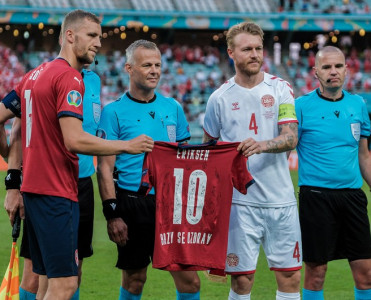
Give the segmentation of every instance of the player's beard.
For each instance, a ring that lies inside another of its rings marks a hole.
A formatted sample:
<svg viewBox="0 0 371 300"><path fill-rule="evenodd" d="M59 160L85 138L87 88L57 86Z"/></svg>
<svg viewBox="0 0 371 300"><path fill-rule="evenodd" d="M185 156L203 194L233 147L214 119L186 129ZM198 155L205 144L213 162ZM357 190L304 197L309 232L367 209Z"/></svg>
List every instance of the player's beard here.
<svg viewBox="0 0 371 300"><path fill-rule="evenodd" d="M79 63L84 65L86 64L90 65L93 62L94 58L89 57L88 49L87 51L85 48L86 47L84 44L80 44L84 47L80 47L79 41L79 37L77 35L76 37L76 41L75 48L76 58Z"/></svg>
<svg viewBox="0 0 371 300"><path fill-rule="evenodd" d="M78 56L77 57L77 61L82 64L84 65L88 64L89 65L93 62L93 58L92 60L88 55L88 53L85 53L85 54Z"/></svg>
<svg viewBox="0 0 371 300"><path fill-rule="evenodd" d="M263 62L263 60L253 60L255 61L245 62L241 62L236 65L236 67L241 71L239 72L246 74L244 75L250 76L258 74L260 72ZM250 68L249 63L254 62L258 63L258 66L256 67L251 67Z"/></svg>

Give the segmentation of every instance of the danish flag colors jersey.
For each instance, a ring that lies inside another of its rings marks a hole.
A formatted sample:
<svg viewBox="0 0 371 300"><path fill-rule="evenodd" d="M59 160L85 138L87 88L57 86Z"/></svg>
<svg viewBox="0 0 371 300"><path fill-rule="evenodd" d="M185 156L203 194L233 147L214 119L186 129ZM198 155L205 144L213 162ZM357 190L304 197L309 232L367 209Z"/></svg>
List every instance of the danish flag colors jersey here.
<svg viewBox="0 0 371 300"><path fill-rule="evenodd" d="M273 139L279 135L278 125L291 122L297 122L295 112L293 91L288 82L264 72L264 80L256 86L250 89L238 85L233 78L229 80L211 95L207 104L204 122L204 130L207 135L213 138L229 142L240 142L246 139L251 138L260 141ZM285 153L262 153L249 156L249 171L254 178L255 184L249 188L249 193L245 196L235 189L233 193L233 203L261 207L281 207L296 204L293 186L290 175L288 161Z"/></svg>
<svg viewBox="0 0 371 300"><path fill-rule="evenodd" d="M82 97L84 93L84 84L81 74L63 59L56 59L50 62L45 63L26 74L16 89L16 93L21 100L22 122L21 128L22 136L23 160L23 178L21 190L26 192L54 196L64 197L77 202L78 156L66 150L59 122L59 118L64 116L75 117L82 120Z"/></svg>
<svg viewBox="0 0 371 300"><path fill-rule="evenodd" d="M247 159L236 150L238 143L228 143L222 142L199 145L192 145L180 146L176 143L156 142L153 151L147 154L144 161L142 181L140 190L147 192L154 186L156 193L156 222L153 267L170 271L185 270L195 270L224 269L226 256L228 237L228 229L233 186L242 193L246 195L248 186L254 182L247 169Z"/></svg>

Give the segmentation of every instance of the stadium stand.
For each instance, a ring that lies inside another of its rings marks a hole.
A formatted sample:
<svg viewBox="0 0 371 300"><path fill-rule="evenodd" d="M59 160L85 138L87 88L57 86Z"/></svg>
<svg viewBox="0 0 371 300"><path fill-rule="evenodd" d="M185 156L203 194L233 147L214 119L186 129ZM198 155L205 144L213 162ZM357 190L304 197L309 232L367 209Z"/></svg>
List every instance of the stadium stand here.
<svg viewBox="0 0 371 300"><path fill-rule="evenodd" d="M33 7L42 7L59 8L67 8L71 7L71 6L68 0L28 0L30 5Z"/></svg>
<svg viewBox="0 0 371 300"><path fill-rule="evenodd" d="M270 6L267 1L268 0L235 0L235 3L237 8L239 12L245 12L247 11L253 13L267 13L272 12L272 10Z"/></svg>
<svg viewBox="0 0 371 300"><path fill-rule="evenodd" d="M215 4L214 0L190 0L186 1L182 0L174 0L175 6L179 11L194 12L214 12L218 11L217 5Z"/></svg>

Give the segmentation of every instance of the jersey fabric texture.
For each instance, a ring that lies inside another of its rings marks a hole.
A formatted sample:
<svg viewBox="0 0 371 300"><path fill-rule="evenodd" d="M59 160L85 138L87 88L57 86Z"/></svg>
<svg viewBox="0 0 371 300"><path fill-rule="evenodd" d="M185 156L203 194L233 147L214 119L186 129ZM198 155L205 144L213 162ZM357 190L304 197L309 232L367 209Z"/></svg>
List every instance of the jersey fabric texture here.
<svg viewBox="0 0 371 300"><path fill-rule="evenodd" d="M236 150L238 143L228 143L220 142L216 145L193 145L179 146L175 143L155 142L154 150L146 155L143 166L143 173L141 191L149 191L154 185L156 192L156 214L155 247L152 267L171 271L190 270L224 269L226 256L232 190L233 186L243 194L247 194L247 187L254 181L247 170L247 159Z"/></svg>
<svg viewBox="0 0 371 300"><path fill-rule="evenodd" d="M99 76L95 73L93 71L84 69L82 73L83 73L83 79L85 86L85 93L83 99L83 121L82 126L84 131L89 133L95 136L100 121L101 109L100 92L101 82ZM95 171L93 160L93 156L81 154L78 154L79 160L79 178L83 178L91 176Z"/></svg>
<svg viewBox="0 0 371 300"><path fill-rule="evenodd" d="M26 74L15 90L21 102L21 111L23 112L21 129L22 135L23 163L23 178L21 192L63 197L77 202L78 156L66 150L58 118L67 116L82 119L82 100L85 88L81 74L75 69L70 66L68 62L63 59L56 59L50 62L45 63Z"/></svg>
<svg viewBox="0 0 371 300"><path fill-rule="evenodd" d="M299 139L297 147L299 162L299 186L314 186L334 189L351 188L362 188L363 180L360 171L358 158L359 140L370 136L370 122L366 105L362 97L355 95L343 90L343 96L336 102L321 96L319 89L317 89L308 94L298 98L295 103L297 115L299 123Z"/></svg>
<svg viewBox="0 0 371 300"><path fill-rule="evenodd" d="M110 140L130 140L142 134L149 136L155 141L176 142L187 140L190 138L189 127L182 108L178 102L172 98L167 98L157 93L153 99L148 102L139 101L131 97L129 93L125 93L120 99L104 107L97 135ZM134 191L138 191L140 185L142 168L144 154L139 154L135 155L124 153L116 156L116 167L118 171L118 186L123 189Z"/></svg>
<svg viewBox="0 0 371 300"><path fill-rule="evenodd" d="M248 138L252 138L258 141L273 139L279 135L278 125L291 122L297 122L295 115L293 91L288 82L264 72L264 80L256 86L250 89L237 85L233 77L211 95L207 104L204 122L204 130L207 135L213 138L229 142L240 142ZM296 204L296 200L290 175L286 153L262 153L258 155L254 155L249 158L249 170L255 180L255 184L249 188L249 193L245 196L234 189L232 203L261 207L281 207Z"/></svg>

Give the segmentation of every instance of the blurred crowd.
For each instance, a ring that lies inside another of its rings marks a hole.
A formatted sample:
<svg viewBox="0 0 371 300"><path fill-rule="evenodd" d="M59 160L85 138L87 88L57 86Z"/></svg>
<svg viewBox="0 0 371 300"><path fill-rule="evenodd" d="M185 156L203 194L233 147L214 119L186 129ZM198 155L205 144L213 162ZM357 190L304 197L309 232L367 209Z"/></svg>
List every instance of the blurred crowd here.
<svg viewBox="0 0 371 300"><path fill-rule="evenodd" d="M197 124L201 128L203 121L203 114L207 100L213 91L229 78L233 71L233 63L226 54L215 47L207 46L202 47L196 46L161 44L159 48L162 54L162 76L158 88L163 95L177 99L182 105L189 121ZM318 82L314 75L313 69L315 58L314 51L297 51L283 56L283 67L288 74L280 74L280 69L275 66L269 53L265 50L263 70L277 75L291 82L295 86L297 96L304 94L318 87ZM57 56L57 52L35 52L28 54L18 47L14 50L4 46L0 45L0 94L0 100L20 81L25 73L42 62L52 60ZM117 50L98 56L98 64L90 66L101 78L101 99L103 106L117 99L127 90L128 76L124 69L125 61L125 54ZM371 93L371 49L368 48L361 52L351 47L349 50L345 50L348 72L345 86L347 90L357 93ZM298 55L290 55L295 52Z"/></svg>
<svg viewBox="0 0 371 300"><path fill-rule="evenodd" d="M370 14L370 8L369 3L365 0L331 0L327 1L315 0L279 0L278 12L284 12L307 13L312 13L316 14L320 13L327 14Z"/></svg>

